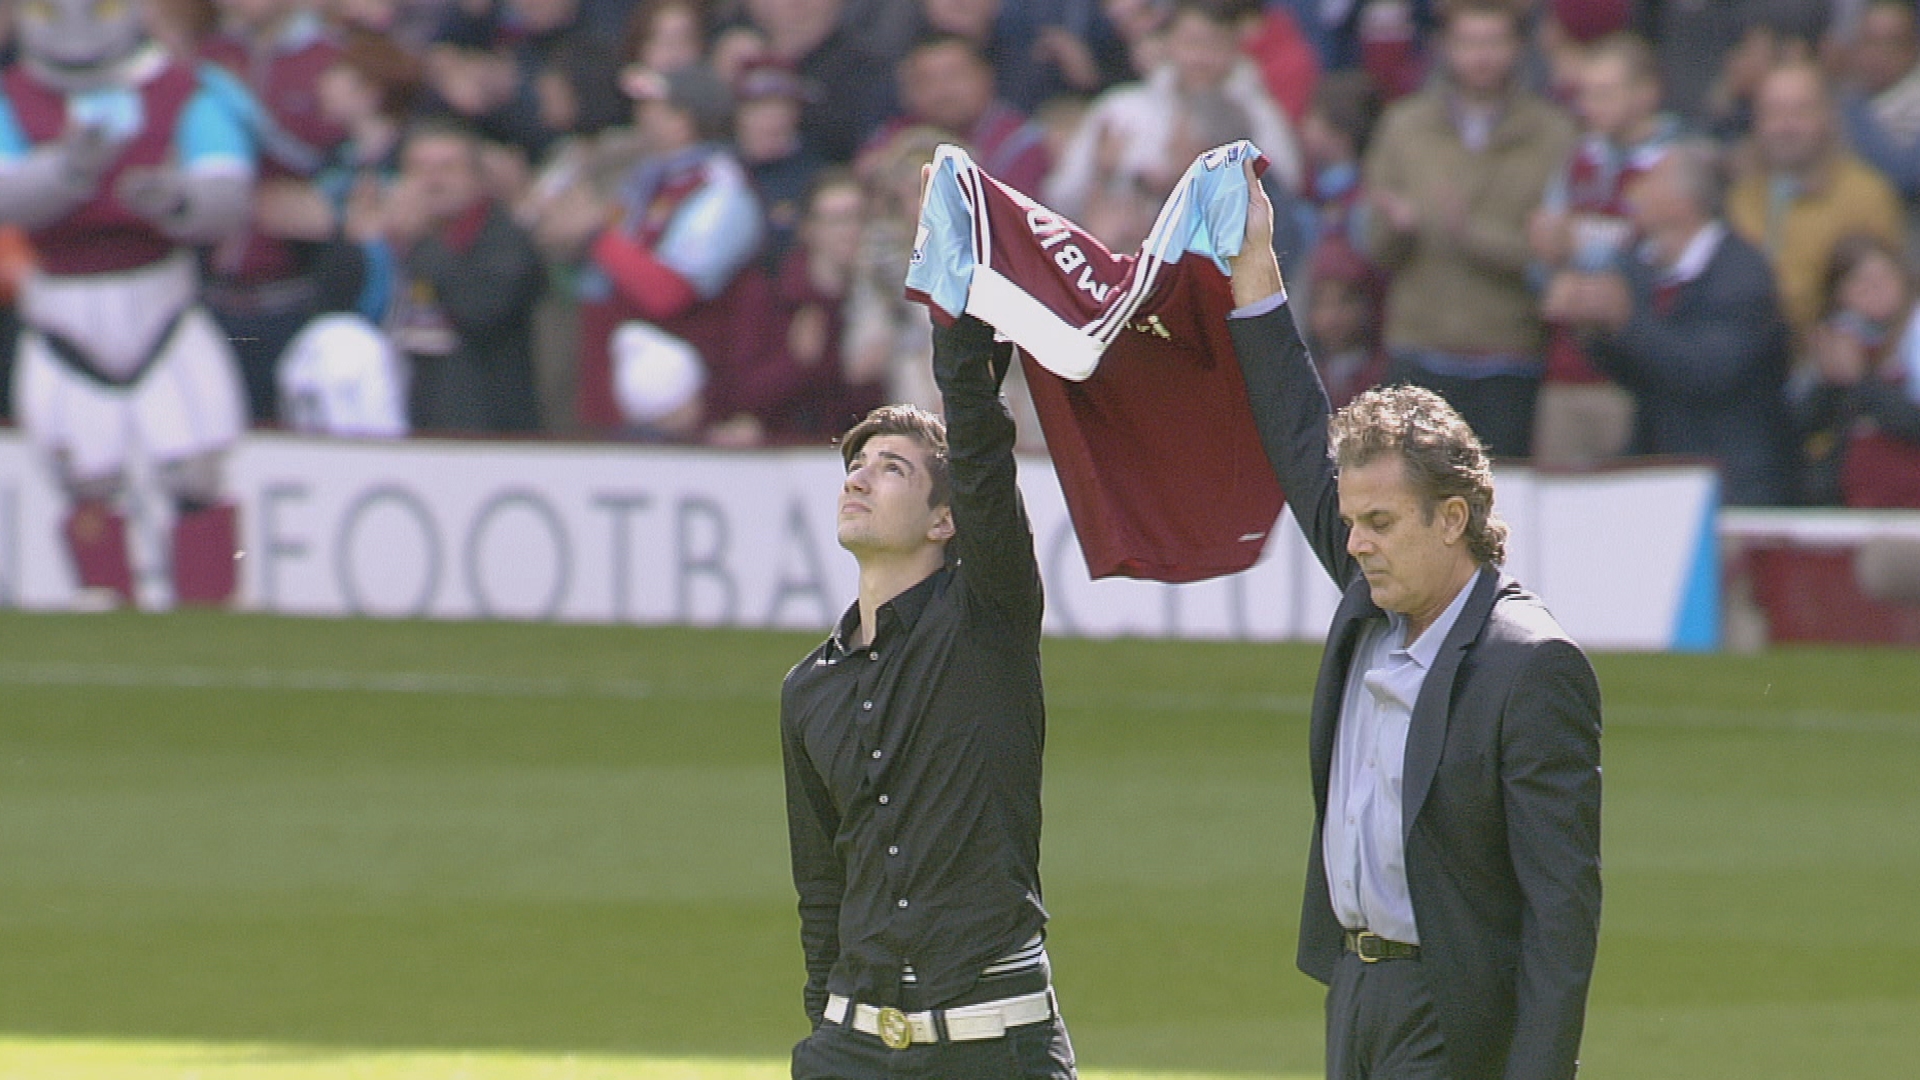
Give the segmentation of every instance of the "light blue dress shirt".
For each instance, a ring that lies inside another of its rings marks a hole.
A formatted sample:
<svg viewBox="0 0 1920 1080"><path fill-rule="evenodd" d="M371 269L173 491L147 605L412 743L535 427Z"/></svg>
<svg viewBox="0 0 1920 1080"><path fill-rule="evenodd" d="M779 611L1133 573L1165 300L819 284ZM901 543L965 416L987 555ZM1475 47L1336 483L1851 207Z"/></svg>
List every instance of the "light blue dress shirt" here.
<svg viewBox="0 0 1920 1080"><path fill-rule="evenodd" d="M1323 854L1334 912L1344 927L1415 945L1420 941L1405 874L1402 793L1406 741L1414 704L1438 653L1479 577L1476 573L1418 639L1406 645L1407 619L1396 612L1368 623L1349 670L1336 734L1323 839Z"/></svg>

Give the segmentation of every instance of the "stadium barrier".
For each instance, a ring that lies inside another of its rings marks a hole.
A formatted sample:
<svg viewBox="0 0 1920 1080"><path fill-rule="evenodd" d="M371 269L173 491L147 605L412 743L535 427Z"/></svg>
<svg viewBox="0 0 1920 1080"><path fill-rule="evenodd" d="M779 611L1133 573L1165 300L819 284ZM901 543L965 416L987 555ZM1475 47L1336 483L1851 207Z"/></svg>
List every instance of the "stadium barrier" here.
<svg viewBox="0 0 1920 1080"><path fill-rule="evenodd" d="M841 466L829 449L736 453L625 445L438 441L358 442L257 434L237 448L229 463L230 484L242 505L242 608L295 615L525 619L821 630L842 612L856 591L855 564L835 543L833 507ZM1710 469L1688 463L1563 476L1505 467L1498 475L1498 511L1514 526L1508 567L1546 600L1572 634L1593 648L1649 650L1716 648L1720 637L1716 486ZM1282 518L1260 564L1239 576L1189 585L1089 579L1050 464L1028 458L1020 472L1048 594L1046 630L1056 636L1320 640L1338 597L1288 518ZM75 586L57 535L62 503L30 448L15 433L0 433L0 606L56 610L72 606ZM165 607L161 552L165 507L150 497L133 500L143 603Z"/></svg>

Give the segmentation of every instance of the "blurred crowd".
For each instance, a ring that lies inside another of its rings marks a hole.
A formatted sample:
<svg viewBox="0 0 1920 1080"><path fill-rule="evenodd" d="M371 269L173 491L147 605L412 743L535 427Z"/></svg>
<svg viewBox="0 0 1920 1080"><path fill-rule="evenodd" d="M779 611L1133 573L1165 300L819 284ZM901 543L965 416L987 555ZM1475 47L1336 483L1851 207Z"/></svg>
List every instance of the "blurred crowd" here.
<svg viewBox="0 0 1920 1080"><path fill-rule="evenodd" d="M302 153L265 153L247 233L203 253L203 298L239 353L254 424L344 435L536 432L735 447L822 441L885 400L934 404L926 312L902 297L923 165L942 141L963 144L983 168L1125 252L1137 247L1184 168L1207 147L1248 137L1266 154L1288 290L1336 405L1380 380L1415 381L1446 395L1499 456L1576 469L1650 453L1715 459L1729 503L1920 506L1920 294L1911 262L1920 197L1920 25L1913 0L578 0L148 0L151 32L173 51L237 75ZM26 236L0 229L0 306L34 258ZM1029 447L1042 445L1017 383L1010 390Z"/></svg>

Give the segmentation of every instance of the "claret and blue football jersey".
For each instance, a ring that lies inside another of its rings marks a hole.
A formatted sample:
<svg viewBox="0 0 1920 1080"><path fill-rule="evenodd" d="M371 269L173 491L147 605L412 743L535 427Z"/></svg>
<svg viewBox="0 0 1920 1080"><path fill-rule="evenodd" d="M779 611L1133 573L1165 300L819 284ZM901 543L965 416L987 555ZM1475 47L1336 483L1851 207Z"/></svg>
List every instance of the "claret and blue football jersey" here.
<svg viewBox="0 0 1920 1080"><path fill-rule="evenodd" d="M1172 582L1195 581L1248 569L1257 561L1284 500L1258 438L1225 319L1232 306L1226 259L1240 251L1249 191L1242 163L1267 164L1250 142L1241 141L1212 150L1196 160L1166 200L1150 235L1136 254L1113 254L1083 229L985 174L956 146L938 151L923 205L905 292L943 322L972 313L1016 345L1083 552L1093 577L1125 576Z"/></svg>

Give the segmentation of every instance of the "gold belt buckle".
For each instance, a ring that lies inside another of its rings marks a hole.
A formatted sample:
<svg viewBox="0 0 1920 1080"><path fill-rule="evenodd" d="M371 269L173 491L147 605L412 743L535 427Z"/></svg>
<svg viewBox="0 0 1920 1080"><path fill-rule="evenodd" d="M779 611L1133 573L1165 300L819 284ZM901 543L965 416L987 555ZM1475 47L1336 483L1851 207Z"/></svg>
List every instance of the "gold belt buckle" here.
<svg viewBox="0 0 1920 1080"><path fill-rule="evenodd" d="M1371 964L1379 961L1384 954L1384 948L1380 947L1383 940L1378 935L1367 931L1355 933L1355 952L1363 963ZM1369 952L1370 944L1375 947L1375 951Z"/></svg>
<svg viewBox="0 0 1920 1080"><path fill-rule="evenodd" d="M878 1036L889 1049L900 1050L908 1048L912 1042L911 1026L905 1013L898 1008L890 1007L883 1007L878 1010L877 1019Z"/></svg>

